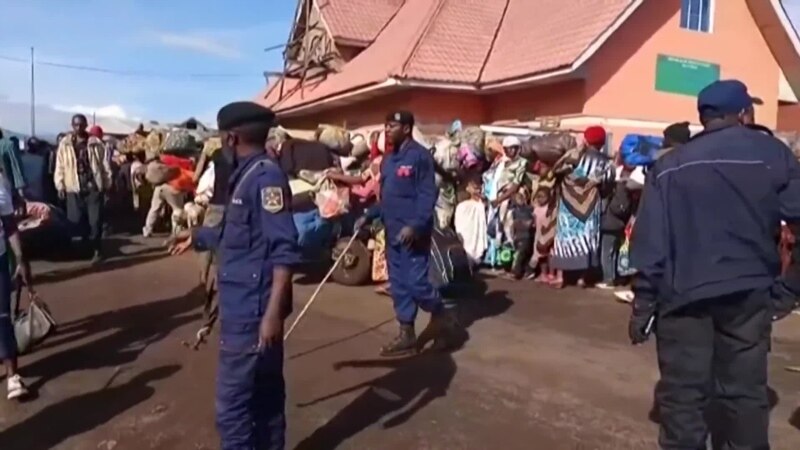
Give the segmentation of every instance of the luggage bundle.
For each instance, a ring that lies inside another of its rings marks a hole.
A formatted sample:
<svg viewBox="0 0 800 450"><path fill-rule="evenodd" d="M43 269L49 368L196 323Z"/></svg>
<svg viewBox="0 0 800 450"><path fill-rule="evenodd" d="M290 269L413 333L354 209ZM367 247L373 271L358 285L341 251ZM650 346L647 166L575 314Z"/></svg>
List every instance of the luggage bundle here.
<svg viewBox="0 0 800 450"><path fill-rule="evenodd" d="M523 149L523 156L530 159L535 155L536 159L540 160L549 165L554 165L567 151L577 147L577 140L569 132L556 132L540 137L532 138L529 142Z"/></svg>
<svg viewBox="0 0 800 450"><path fill-rule="evenodd" d="M795 131L791 132L778 132L775 136L790 148L792 152L796 158L800 159L800 133Z"/></svg>
<svg viewBox="0 0 800 450"><path fill-rule="evenodd" d="M627 134L620 145L620 153L623 163L628 166L633 167L643 166L646 167L652 165L655 161L658 153L662 148L663 138L658 136L652 136L636 134Z"/></svg>
<svg viewBox="0 0 800 450"><path fill-rule="evenodd" d="M437 227L433 231L431 243L431 262L429 270L429 278L433 286L446 294L467 286L473 278L472 265L463 245L455 231L451 229L441 229Z"/></svg>
<svg viewBox="0 0 800 450"><path fill-rule="evenodd" d="M350 143L350 135L348 131L343 128L331 125L321 125L317 130L315 135L318 142L322 143L328 147L335 150L341 150L347 147Z"/></svg>
<svg viewBox="0 0 800 450"><path fill-rule="evenodd" d="M190 154L198 151L198 146L196 137L187 130L181 129L177 129L169 132L163 142L163 152L176 155L185 154Z"/></svg>

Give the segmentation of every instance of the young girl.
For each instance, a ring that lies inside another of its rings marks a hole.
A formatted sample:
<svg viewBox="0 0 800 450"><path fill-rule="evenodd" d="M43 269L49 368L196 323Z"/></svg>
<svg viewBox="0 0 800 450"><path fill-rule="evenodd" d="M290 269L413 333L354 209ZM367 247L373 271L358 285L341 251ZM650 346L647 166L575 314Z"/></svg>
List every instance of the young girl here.
<svg viewBox="0 0 800 450"><path fill-rule="evenodd" d="M550 187L540 185L535 195L534 200L535 240L533 263L539 271L539 275L536 281L542 283L546 283L557 288L563 286L563 273L559 270L553 270L550 266L549 261L549 257L555 238L556 224L557 226L554 204L552 200L552 191Z"/></svg>
<svg viewBox="0 0 800 450"><path fill-rule="evenodd" d="M470 258L473 265L477 266L480 262L488 246L487 237L487 226L485 208L482 197L482 189L479 177L468 180L466 190L470 198L458 204L455 210L455 218L454 223L456 232L463 243L466 252Z"/></svg>

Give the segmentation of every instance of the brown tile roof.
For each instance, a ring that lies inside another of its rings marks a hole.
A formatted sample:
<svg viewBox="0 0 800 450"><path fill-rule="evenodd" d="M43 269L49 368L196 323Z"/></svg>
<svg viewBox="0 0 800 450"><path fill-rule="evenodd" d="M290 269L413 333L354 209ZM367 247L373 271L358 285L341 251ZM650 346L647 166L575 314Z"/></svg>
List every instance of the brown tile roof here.
<svg viewBox="0 0 800 450"><path fill-rule="evenodd" d="M317 4L330 31L334 38L369 44L374 40L403 4L405 0L318 0Z"/></svg>
<svg viewBox="0 0 800 450"><path fill-rule="evenodd" d="M511 0L503 24L498 33L495 45L487 62L481 82L491 82L548 71L571 65L633 2L629 0Z"/></svg>
<svg viewBox="0 0 800 450"><path fill-rule="evenodd" d="M319 0L323 17L334 36L357 40L373 40L372 44L344 66L341 72L307 85L299 92L279 100L278 89L268 89L258 100L280 111L297 107L393 79L451 83L480 88L488 84L544 73L571 66L628 9L642 0L333 0ZM403 3L394 13L389 14L387 5Z"/></svg>

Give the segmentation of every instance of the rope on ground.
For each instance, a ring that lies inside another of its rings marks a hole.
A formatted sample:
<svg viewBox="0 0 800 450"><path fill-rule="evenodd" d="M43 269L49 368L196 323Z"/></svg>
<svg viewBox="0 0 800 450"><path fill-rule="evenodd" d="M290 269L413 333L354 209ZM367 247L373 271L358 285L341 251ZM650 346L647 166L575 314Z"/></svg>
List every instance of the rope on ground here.
<svg viewBox="0 0 800 450"><path fill-rule="evenodd" d="M358 233L354 233L347 244L326 275L320 283L310 298L287 331L284 336L284 341L288 340L289 337L316 299L319 293L324 285L341 262L347 253L357 237Z"/></svg>

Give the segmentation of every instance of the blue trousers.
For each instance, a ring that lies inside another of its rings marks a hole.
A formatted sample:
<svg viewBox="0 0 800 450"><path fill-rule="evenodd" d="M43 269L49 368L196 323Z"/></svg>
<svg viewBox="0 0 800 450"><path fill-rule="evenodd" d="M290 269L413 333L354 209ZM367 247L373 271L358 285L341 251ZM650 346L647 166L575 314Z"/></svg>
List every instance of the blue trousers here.
<svg viewBox="0 0 800 450"><path fill-rule="evenodd" d="M5 360L13 359L17 357L17 344L11 314L11 303L12 287L8 257L7 253L3 253L0 257L0 361Z"/></svg>
<svg viewBox="0 0 800 450"><path fill-rule="evenodd" d="M402 324L413 324L417 314L418 308L433 314L438 313L443 307L441 298L438 291L432 286L428 277L430 252L429 245L417 245L411 248L390 240L387 232L387 243L386 254L388 266L390 288L397 320Z"/></svg>
<svg viewBox="0 0 800 450"><path fill-rule="evenodd" d="M261 351L257 350L258 334L258 323L227 323L223 321L221 327L221 338L216 398L216 425L221 438L221 450L283 450L285 445L285 384L283 376L283 347L275 347Z"/></svg>

